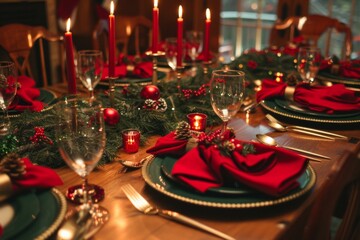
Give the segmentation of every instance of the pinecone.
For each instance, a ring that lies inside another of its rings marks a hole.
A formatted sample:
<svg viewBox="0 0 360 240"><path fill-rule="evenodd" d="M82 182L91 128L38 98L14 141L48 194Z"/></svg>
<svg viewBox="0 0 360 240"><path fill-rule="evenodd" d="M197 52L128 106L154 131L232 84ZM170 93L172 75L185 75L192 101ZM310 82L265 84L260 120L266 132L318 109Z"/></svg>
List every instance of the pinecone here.
<svg viewBox="0 0 360 240"><path fill-rule="evenodd" d="M180 121L177 126L175 131L176 139L186 140L190 138L191 138L190 126L187 122L183 121Z"/></svg>
<svg viewBox="0 0 360 240"><path fill-rule="evenodd" d="M25 173L25 166L22 160L17 153L10 153L4 157L0 162L0 173L4 173L9 175L10 178L21 178Z"/></svg>
<svg viewBox="0 0 360 240"><path fill-rule="evenodd" d="M286 78L286 82L288 86L296 86L299 80L298 79L297 75L293 72L291 72Z"/></svg>

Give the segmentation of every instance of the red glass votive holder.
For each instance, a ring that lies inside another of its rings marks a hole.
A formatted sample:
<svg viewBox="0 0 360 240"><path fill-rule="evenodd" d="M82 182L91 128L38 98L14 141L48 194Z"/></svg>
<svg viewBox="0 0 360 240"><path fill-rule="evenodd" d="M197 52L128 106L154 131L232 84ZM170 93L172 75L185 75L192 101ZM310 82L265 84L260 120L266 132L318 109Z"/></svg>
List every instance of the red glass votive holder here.
<svg viewBox="0 0 360 240"><path fill-rule="evenodd" d="M140 142L140 133L138 130L132 129L127 129L122 131L123 147L125 152L128 153L135 153L139 150Z"/></svg>
<svg viewBox="0 0 360 240"><path fill-rule="evenodd" d="M189 126L190 124L190 129L196 131L204 131L206 127L207 115L202 113L191 113L187 115Z"/></svg>

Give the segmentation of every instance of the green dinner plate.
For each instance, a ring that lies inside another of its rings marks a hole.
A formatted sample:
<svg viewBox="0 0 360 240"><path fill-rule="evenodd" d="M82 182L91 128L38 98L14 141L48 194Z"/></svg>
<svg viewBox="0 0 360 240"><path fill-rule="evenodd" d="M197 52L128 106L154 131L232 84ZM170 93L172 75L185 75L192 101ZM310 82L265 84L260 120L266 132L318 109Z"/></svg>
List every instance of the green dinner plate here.
<svg viewBox="0 0 360 240"><path fill-rule="evenodd" d="M37 196L34 192L30 192L15 196L8 200L15 212L14 216L10 223L4 228L4 231L1 239L5 240L6 239L13 239L16 234L22 231L32 223L33 219L37 217L40 211L40 205L39 200Z"/></svg>
<svg viewBox="0 0 360 240"><path fill-rule="evenodd" d="M121 78L115 79L115 87L121 87L130 85L131 83L135 84L146 85L152 82L152 78L145 78L127 77L123 77L125 78ZM97 85L97 86L102 87L109 87L109 81L107 80L101 80ZM157 72L158 78L159 79L163 79L166 75L166 73L159 71Z"/></svg>
<svg viewBox="0 0 360 240"><path fill-rule="evenodd" d="M318 116L309 115L308 113L301 113L290 110L278 105L275 101L275 99L263 100L265 101L260 102L261 106L268 112L272 114L277 118L282 121L300 125L323 128L332 128L336 127L340 129L358 129L360 126L360 114L355 115L351 116L328 117Z"/></svg>
<svg viewBox="0 0 360 240"><path fill-rule="evenodd" d="M311 116L327 118L344 118L356 116L360 114L359 112L354 112L342 113L330 114L312 111L308 109L303 108L296 103L285 99L275 98L274 101L278 106L290 111L294 111L293 112Z"/></svg>
<svg viewBox="0 0 360 240"><path fill-rule="evenodd" d="M316 78L322 81L326 81L334 83L341 83L346 85L347 86L351 87L360 88L360 79L343 77L344 76L336 75L332 74L326 71L321 71L317 74Z"/></svg>
<svg viewBox="0 0 360 240"><path fill-rule="evenodd" d="M52 235L55 231L60 225L65 215L66 211L66 200L62 193L56 189L52 189L41 191L36 193L36 198L40 207L37 215L31 216L31 224L28 224L25 228L21 229L17 228L12 234L12 238L3 238L6 239L15 239L19 240L36 239L45 239ZM19 217L23 218L24 210L15 206L15 218L4 230L5 233L16 218ZM32 201L27 201L24 207L31 209ZM24 197L21 194L20 198Z"/></svg>
<svg viewBox="0 0 360 240"><path fill-rule="evenodd" d="M147 161L142 168L142 175L146 183L153 188L166 196L185 202L192 204L216 208L253 208L277 205L280 204L291 201L304 195L310 191L316 182L316 174L309 164L303 175L298 179L301 186L282 197L276 198L263 194L252 194L248 195L236 194L217 194L201 193L182 186L165 176L161 169L164 159L157 157L152 160ZM172 161L176 161L176 159L172 159Z"/></svg>

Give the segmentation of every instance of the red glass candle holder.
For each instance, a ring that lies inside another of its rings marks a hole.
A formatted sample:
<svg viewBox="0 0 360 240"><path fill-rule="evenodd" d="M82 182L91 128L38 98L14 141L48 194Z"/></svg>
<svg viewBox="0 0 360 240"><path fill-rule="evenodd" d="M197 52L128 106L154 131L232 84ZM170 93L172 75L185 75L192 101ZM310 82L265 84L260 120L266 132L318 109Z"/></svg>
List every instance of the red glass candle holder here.
<svg viewBox="0 0 360 240"><path fill-rule="evenodd" d="M127 129L122 131L123 147L125 152L128 153L135 153L139 150L140 142L140 133L138 130L132 129Z"/></svg>
<svg viewBox="0 0 360 240"><path fill-rule="evenodd" d="M207 115L202 113L191 113L187 115L189 126L190 124L190 129L196 131L204 131L206 127Z"/></svg>

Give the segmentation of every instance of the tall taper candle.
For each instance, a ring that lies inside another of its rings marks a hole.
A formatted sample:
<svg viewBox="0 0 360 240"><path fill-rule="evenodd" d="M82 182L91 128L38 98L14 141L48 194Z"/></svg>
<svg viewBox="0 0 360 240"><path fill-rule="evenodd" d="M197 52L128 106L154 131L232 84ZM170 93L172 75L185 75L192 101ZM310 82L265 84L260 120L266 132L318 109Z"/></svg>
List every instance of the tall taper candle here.
<svg viewBox="0 0 360 240"><path fill-rule="evenodd" d="M69 94L76 94L76 77L74 59L73 47L72 34L70 31L71 20L68 18L66 26L65 38L66 58L67 74L68 86L68 90Z"/></svg>
<svg viewBox="0 0 360 240"><path fill-rule="evenodd" d="M154 0L153 15L152 38L152 50L153 54L158 52L158 43L159 25L159 13L158 4L158 0Z"/></svg>
<svg viewBox="0 0 360 240"><path fill-rule="evenodd" d="M112 0L110 4L109 24L109 76L107 77L115 77L115 23L114 8L114 4Z"/></svg>
<svg viewBox="0 0 360 240"><path fill-rule="evenodd" d="M210 32L211 18L211 14L209 8L207 8L206 11L205 31L204 38L204 61L209 61L210 59L209 44L210 46Z"/></svg>
<svg viewBox="0 0 360 240"><path fill-rule="evenodd" d="M181 5L180 4L178 11L177 28L177 59L176 63L177 67L182 67L182 63L183 47L183 17L182 19L183 9Z"/></svg>

